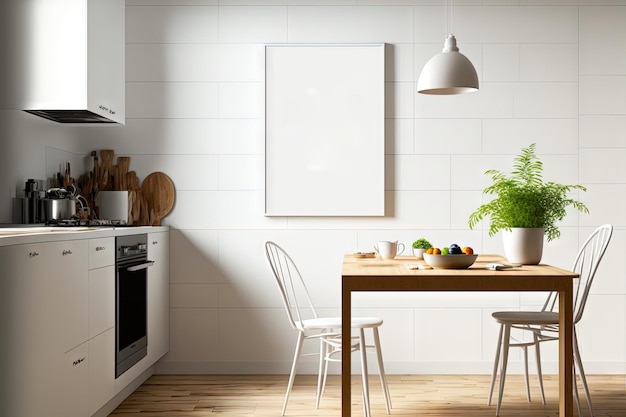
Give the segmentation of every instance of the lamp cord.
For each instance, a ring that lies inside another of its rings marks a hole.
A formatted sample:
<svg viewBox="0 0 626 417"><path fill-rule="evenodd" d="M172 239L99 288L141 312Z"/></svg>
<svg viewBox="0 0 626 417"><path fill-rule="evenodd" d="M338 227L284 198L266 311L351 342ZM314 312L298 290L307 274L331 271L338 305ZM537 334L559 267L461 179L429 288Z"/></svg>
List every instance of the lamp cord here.
<svg viewBox="0 0 626 417"><path fill-rule="evenodd" d="M448 15L447 30L446 37L451 34L452 34L452 30L453 10L453 0L451 0L449 1L448 10Z"/></svg>

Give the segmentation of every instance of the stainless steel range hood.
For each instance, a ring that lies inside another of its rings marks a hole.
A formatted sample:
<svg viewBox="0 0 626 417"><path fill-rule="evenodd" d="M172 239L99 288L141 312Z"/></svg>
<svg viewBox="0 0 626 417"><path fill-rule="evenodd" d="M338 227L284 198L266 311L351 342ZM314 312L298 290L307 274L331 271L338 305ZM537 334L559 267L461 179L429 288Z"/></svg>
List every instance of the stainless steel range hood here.
<svg viewBox="0 0 626 417"><path fill-rule="evenodd" d="M25 90L23 111L61 123L125 123L125 0L19 0L29 4L23 14L28 35L24 42L28 62L24 86Z"/></svg>

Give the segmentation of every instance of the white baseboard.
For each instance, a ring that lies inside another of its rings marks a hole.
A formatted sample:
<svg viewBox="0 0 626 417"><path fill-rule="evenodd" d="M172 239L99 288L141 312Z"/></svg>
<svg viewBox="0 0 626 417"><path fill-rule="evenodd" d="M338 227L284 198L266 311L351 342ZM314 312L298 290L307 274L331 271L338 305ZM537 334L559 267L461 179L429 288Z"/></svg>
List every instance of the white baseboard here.
<svg viewBox="0 0 626 417"><path fill-rule="evenodd" d="M291 362L167 362L161 361L156 364L155 373L160 374L289 374ZM493 367L493 362L464 362L460 363L442 362L412 362L408 363L385 361L385 372L390 375L397 374L491 374ZM626 363L620 362L590 362L584 364L586 373L590 375L595 374L626 374ZM316 362L302 362L298 367L298 374L317 374L318 366ZM543 374L558 374L558 367L556 362L543 362L542 366ZM521 363L513 362L508 365L508 374L523 374L523 367ZM329 374L340 374L340 366L337 362L329 365ZM352 362L352 374L360 374L360 362ZM378 370L375 363L369 363L369 373L376 374ZM536 367L534 363L529 363L530 371L534 375Z"/></svg>

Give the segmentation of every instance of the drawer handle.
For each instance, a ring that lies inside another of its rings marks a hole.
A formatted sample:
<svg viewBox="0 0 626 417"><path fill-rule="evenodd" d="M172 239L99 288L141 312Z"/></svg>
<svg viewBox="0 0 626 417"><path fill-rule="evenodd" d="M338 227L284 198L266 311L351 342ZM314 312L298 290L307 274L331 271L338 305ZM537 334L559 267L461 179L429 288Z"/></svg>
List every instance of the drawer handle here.
<svg viewBox="0 0 626 417"><path fill-rule="evenodd" d="M154 245L158 244L158 241L152 241L153 246Z"/></svg>
<svg viewBox="0 0 626 417"><path fill-rule="evenodd" d="M94 249L97 251L102 251L106 249L104 246L99 246Z"/></svg>
<svg viewBox="0 0 626 417"><path fill-rule="evenodd" d="M64 256L73 254L72 253L72 251L70 250L63 250L62 255Z"/></svg>
<svg viewBox="0 0 626 417"><path fill-rule="evenodd" d="M33 258L34 257L39 256L39 252L34 251L29 253L29 258Z"/></svg>

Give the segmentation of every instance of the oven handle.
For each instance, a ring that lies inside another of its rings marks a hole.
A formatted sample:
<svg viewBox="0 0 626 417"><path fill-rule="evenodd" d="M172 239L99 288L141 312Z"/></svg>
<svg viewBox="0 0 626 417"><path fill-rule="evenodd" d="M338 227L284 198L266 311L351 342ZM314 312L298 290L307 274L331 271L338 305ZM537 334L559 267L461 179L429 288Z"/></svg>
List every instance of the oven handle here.
<svg viewBox="0 0 626 417"><path fill-rule="evenodd" d="M146 269L154 265L155 261L147 261L147 262L140 264L131 266L126 269L127 271L132 272L138 271L144 269Z"/></svg>

